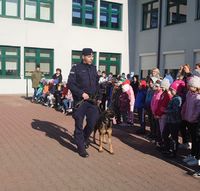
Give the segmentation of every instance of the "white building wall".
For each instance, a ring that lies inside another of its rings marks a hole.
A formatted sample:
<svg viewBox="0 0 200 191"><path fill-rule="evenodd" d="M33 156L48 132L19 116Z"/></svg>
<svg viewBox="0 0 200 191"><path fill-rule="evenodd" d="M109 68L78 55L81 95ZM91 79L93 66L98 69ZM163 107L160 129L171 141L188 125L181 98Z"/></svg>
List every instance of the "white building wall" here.
<svg viewBox="0 0 200 191"><path fill-rule="evenodd" d="M111 30L99 29L99 14L97 17L97 28L93 28L74 26L72 24L72 0L54 0L54 23L41 22L24 20L24 0L21 0L21 19L4 18L0 17L1 30L0 31L0 45L7 46L19 46L21 49L21 60L20 79L0 79L0 94L26 94L26 79L24 79L24 47L47 48L54 49L54 72L57 67L62 68L63 79L67 79L67 77L71 68L71 56L72 50L81 50L85 47L90 47L97 52L97 59L99 52L117 53L121 53L121 72L129 73L128 40L128 5L127 0L109 0L109 2L115 2L123 4L122 17L122 31L117 31ZM28 83L28 92L32 94L31 82L29 78ZM99 8L100 0L98 0L98 15L99 13ZM98 65L98 58L97 60L97 67Z"/></svg>

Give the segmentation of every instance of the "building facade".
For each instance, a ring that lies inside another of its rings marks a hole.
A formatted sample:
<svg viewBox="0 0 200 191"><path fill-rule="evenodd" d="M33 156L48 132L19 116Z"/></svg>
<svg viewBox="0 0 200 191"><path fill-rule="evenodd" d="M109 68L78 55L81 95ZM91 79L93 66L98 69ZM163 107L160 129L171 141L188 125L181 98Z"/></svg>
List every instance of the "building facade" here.
<svg viewBox="0 0 200 191"><path fill-rule="evenodd" d="M129 34L130 62L130 70L132 70L143 77L147 75L153 67L158 67L162 73L171 72L174 76L181 65L188 64L194 69L195 64L200 62L200 40L199 36L200 32L200 0L138 0L134 1L130 0L128 3L129 9ZM133 7L134 11L130 11ZM136 18L132 20L131 18Z"/></svg>
<svg viewBox="0 0 200 191"><path fill-rule="evenodd" d="M0 36L0 94L26 94L32 93L31 74L34 70L36 65L40 65L41 70L46 78L50 79L55 72L56 68L62 68L63 79L67 79L71 66L81 60L81 50L86 47L91 47L95 52L95 58L94 62L99 70L118 74L122 72L129 73L129 64L128 23L128 0L11 0L0 0L0 21L1 25Z"/></svg>
<svg viewBox="0 0 200 191"><path fill-rule="evenodd" d="M80 62L81 58L81 50L85 47L91 47L95 52L95 56L94 63L99 70L109 72L116 74L133 72L145 78L153 67L159 67L163 76L166 72L170 72L175 76L179 66L188 63L193 69L196 63L200 62L200 40L199 36L200 28L200 0L56 0L0 0L0 21L1 25L0 36L0 94L18 94L32 93L30 76L36 65L40 65L42 71L45 77L50 79L57 68L61 68L62 72L63 78L66 79L73 64Z"/></svg>

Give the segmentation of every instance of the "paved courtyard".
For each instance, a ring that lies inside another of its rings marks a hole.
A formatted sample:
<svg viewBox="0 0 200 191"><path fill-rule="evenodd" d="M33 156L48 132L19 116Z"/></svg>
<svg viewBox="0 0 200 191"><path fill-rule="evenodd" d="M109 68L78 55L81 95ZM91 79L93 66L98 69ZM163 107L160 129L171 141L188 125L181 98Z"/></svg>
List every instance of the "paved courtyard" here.
<svg viewBox="0 0 200 191"><path fill-rule="evenodd" d="M89 147L88 151L90 155L89 158L81 158L76 152L75 146L71 143L74 126L74 122L71 116L66 116L56 110L33 103L21 96L0 96L0 191L98 191L169 191L195 191L200 190L200 179L192 178L195 168L190 168L181 162L182 155L181 151L177 160L164 158L155 148L155 146L143 137L134 134L136 127L118 127L114 128L113 137L114 155L110 155L107 150L100 154L97 150L98 146L93 144ZM109 145L104 145L107 149Z"/></svg>

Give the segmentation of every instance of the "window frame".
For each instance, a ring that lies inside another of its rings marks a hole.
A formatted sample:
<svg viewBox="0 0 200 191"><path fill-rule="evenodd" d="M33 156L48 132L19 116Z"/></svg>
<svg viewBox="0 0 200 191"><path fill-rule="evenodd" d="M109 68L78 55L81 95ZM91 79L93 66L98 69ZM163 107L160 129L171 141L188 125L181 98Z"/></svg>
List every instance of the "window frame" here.
<svg viewBox="0 0 200 191"><path fill-rule="evenodd" d="M0 58L1 64L2 74L0 74L0 79L19 79L20 77L20 63L21 55L21 51L20 47L16 46L0 46L0 52L1 50ZM14 75L7 75L6 72L6 61L11 59L15 59L17 62L17 68L16 73L18 74ZM16 53L18 54L16 55L6 55L6 50L10 48L15 48L17 49Z"/></svg>
<svg viewBox="0 0 200 191"><path fill-rule="evenodd" d="M164 74L170 74L173 78L174 79L178 78L177 77L177 75L179 71L179 69L164 69Z"/></svg>
<svg viewBox="0 0 200 191"><path fill-rule="evenodd" d="M181 21L180 19L180 15L179 10L180 12L180 6L182 2L180 2L177 0L173 3L175 4L170 6L170 4L169 6L171 0L167 0L167 22L166 20L167 25L171 25L185 23L187 22L187 14L186 12L186 17L185 21ZM175 22L170 23L170 13L169 11L171 7L172 7L175 6L177 10L176 12L177 16L177 18ZM185 0L186 2L186 8L188 4L187 0Z"/></svg>
<svg viewBox="0 0 200 191"><path fill-rule="evenodd" d="M19 19L20 17L20 13L21 15L20 11L21 5L21 1L19 0L17 0L17 16L7 15L6 14L6 1L8 0L2 0L2 7L0 17L10 18L14 18Z"/></svg>
<svg viewBox="0 0 200 191"><path fill-rule="evenodd" d="M45 78L50 79L52 77L54 68L54 49L42 48L28 47L24 47L24 78L26 79L31 78L31 74L30 76L26 75L26 62L30 60L35 62L35 66L39 65L40 67L41 61L49 61L50 66L49 66L50 68L49 75L44 75ZM26 56L26 50L35 50L35 56ZM41 51L49 51L50 57L41 57L40 55ZM32 72L35 70L31 71Z"/></svg>
<svg viewBox="0 0 200 191"><path fill-rule="evenodd" d="M99 66L102 65L104 65L106 68L106 74L108 75L110 72L110 66L116 66L117 68L116 75L120 74L121 68L121 54L119 53L110 53L100 52L99 54ZM115 55L117 59L116 61L112 61L111 59L114 55L115 58ZM107 57L106 58L106 60L100 60L100 58L103 56ZM98 69L99 71L99 68Z"/></svg>
<svg viewBox="0 0 200 191"><path fill-rule="evenodd" d="M85 27L96 28L97 24L97 0L89 0L94 2L94 7L87 7L87 0L82 0L82 5L74 5L76 4L72 0L72 25L75 26L81 26ZM87 23L86 18L87 20L86 15L86 11L92 11L94 14L94 23L92 25L88 24ZM74 8L80 9L80 17L81 23L75 23L73 20L74 19L73 14L73 9L76 9Z"/></svg>
<svg viewBox="0 0 200 191"><path fill-rule="evenodd" d="M150 76L152 70L150 69L146 69L148 70L141 70L140 73L140 77L141 79L145 79L149 76Z"/></svg>
<svg viewBox="0 0 200 191"><path fill-rule="evenodd" d="M41 22L46 22L53 23L54 21L54 0L28 0L29 1L37 2L36 3L36 16L37 17L33 18L26 17L26 6L27 0L25 0L24 1L24 20L36 21ZM40 3L49 3L50 5L50 18L49 20L41 19L40 16L41 18Z"/></svg>
<svg viewBox="0 0 200 191"><path fill-rule="evenodd" d="M100 1L100 16L99 20L100 24L100 29L116 30L122 30L122 15L123 5L119 3L110 2L106 1ZM112 27L112 15L114 14L119 15L119 26L118 28ZM106 26L101 26L101 14L103 13L108 15L108 24L107 28ZM119 6L119 10L117 11L112 10L112 6ZM106 10L102 8L102 4L107 4L108 8L107 10Z"/></svg>
<svg viewBox="0 0 200 191"><path fill-rule="evenodd" d="M197 0L196 3L197 7L196 12L196 20L200 20L200 0Z"/></svg>
<svg viewBox="0 0 200 191"><path fill-rule="evenodd" d="M142 30L148 30L158 28L159 12L159 1L157 0L152 1L147 3L144 3L142 6ZM152 24L152 14L156 12L157 10L157 26L153 27ZM144 16L146 15L144 14L148 15L150 12L150 25L149 27L145 27L145 23L148 23L147 22L147 21L145 22L145 19L146 18L148 18ZM152 9L145 11L145 6L147 6L147 8L150 4L151 8ZM153 8L153 4L156 3L158 3L158 8Z"/></svg>

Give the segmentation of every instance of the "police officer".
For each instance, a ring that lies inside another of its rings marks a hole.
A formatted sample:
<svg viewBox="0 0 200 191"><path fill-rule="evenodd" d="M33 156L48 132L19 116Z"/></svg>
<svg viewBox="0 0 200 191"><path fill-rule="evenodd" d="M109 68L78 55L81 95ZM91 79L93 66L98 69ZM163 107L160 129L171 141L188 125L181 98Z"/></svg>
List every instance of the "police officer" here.
<svg viewBox="0 0 200 191"><path fill-rule="evenodd" d="M81 157L88 157L89 155L86 150L88 143L89 137L92 132L96 122L99 116L99 111L96 103L92 98L96 99L97 103L100 102L101 97L100 92L99 84L98 82L99 78L97 73L96 68L92 63L94 57L92 48L84 48L82 51L82 59L81 63L73 66L68 77L68 86L71 91L73 95L74 100L75 108L73 115L75 122L75 127L74 136L77 147L78 152ZM86 125L83 129L83 122L86 115Z"/></svg>

